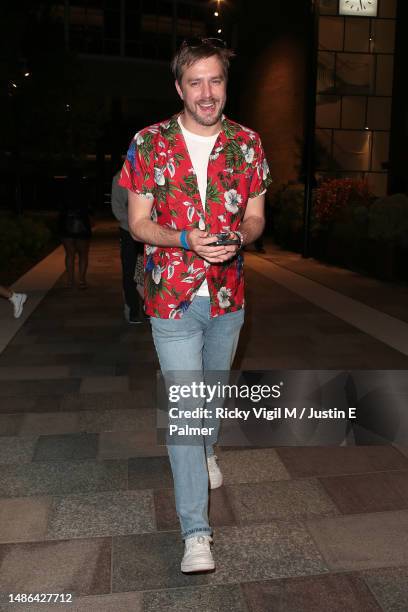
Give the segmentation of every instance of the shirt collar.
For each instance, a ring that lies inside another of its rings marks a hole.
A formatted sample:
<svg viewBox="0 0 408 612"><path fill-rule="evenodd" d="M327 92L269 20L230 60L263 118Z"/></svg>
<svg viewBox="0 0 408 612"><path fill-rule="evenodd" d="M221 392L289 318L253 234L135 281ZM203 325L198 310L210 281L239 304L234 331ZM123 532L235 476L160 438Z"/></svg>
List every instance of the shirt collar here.
<svg viewBox="0 0 408 612"><path fill-rule="evenodd" d="M229 120L223 113L221 120L221 130L218 135L217 142L219 139L222 143L228 140L233 140L238 130L238 125ZM181 134L181 129L177 120L181 113L181 111L172 116L169 121L169 127L172 133L177 133Z"/></svg>

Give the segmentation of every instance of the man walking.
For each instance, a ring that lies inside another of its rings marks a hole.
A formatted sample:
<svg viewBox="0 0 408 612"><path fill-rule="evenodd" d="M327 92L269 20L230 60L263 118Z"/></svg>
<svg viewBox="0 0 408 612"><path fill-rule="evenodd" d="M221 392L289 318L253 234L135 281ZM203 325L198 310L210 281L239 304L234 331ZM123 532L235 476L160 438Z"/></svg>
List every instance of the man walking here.
<svg viewBox="0 0 408 612"><path fill-rule="evenodd" d="M121 174L120 184L129 190L129 224L132 235L145 243L145 301L147 314L151 316L152 332L162 372L185 371L205 372L230 370L244 318L244 286L241 247L257 239L264 229L264 192L272 180L258 134L224 117L229 60L234 55L220 40L207 38L183 42L172 63L176 89L184 105L184 111L168 120L138 131L131 143ZM210 545L212 531L208 521L208 487L215 488L223 483L213 448L217 433L217 426L214 432L189 444L175 442L168 445L175 490L176 506L186 547L180 569L186 573L212 570L215 566ZM215 246L214 234L227 233L239 243Z"/></svg>
<svg viewBox="0 0 408 612"><path fill-rule="evenodd" d="M143 250L142 244L134 239L130 233L128 221L128 197L127 190L120 186L118 183L120 172L117 172L113 178L111 196L111 205L113 214L119 222L120 244L120 252L122 268L122 283L125 302L125 314L127 319L130 324L138 324L143 322L144 318L143 304L137 290L137 285L135 279L135 272L138 255L142 254Z"/></svg>

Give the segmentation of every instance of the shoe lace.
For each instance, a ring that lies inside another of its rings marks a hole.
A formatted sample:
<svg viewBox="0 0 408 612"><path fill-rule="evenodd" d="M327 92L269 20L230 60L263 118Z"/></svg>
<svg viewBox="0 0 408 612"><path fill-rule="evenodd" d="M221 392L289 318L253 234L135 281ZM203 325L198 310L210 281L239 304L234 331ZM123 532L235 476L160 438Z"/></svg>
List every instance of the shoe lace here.
<svg viewBox="0 0 408 612"><path fill-rule="evenodd" d="M209 536L201 535L200 536L189 538L186 540L187 548L190 549L197 547L209 546L209 545L212 540L213 539Z"/></svg>

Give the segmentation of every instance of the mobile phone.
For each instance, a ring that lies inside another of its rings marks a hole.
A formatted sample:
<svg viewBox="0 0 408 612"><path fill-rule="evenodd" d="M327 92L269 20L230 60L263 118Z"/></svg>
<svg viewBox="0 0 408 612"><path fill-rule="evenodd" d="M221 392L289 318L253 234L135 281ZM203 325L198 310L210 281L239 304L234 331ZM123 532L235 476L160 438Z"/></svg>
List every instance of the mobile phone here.
<svg viewBox="0 0 408 612"><path fill-rule="evenodd" d="M238 238L231 238L231 234L232 233L228 232L226 233L222 233L214 234L214 238L216 238L217 239L213 242L208 244L207 246L218 246L235 245L239 245L240 242Z"/></svg>

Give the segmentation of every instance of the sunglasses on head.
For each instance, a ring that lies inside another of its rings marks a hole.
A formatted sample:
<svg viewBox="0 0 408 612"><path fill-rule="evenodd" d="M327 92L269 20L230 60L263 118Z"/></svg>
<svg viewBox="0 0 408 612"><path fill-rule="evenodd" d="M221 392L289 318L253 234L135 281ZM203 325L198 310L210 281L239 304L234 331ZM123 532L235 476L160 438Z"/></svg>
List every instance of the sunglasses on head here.
<svg viewBox="0 0 408 612"><path fill-rule="evenodd" d="M183 40L181 44L181 48L190 47L198 47L203 45L207 45L216 48L226 48L226 43L224 40L217 38L211 38L213 37L206 38L194 37Z"/></svg>

